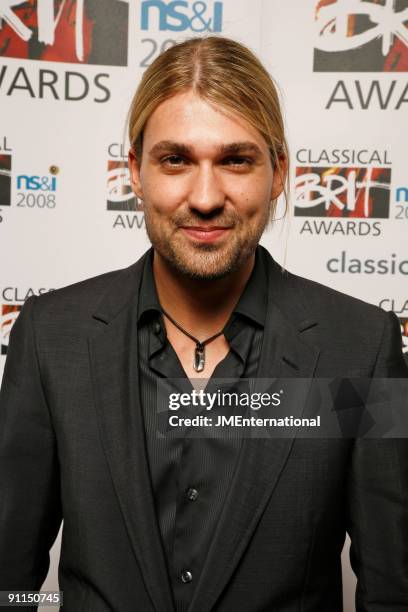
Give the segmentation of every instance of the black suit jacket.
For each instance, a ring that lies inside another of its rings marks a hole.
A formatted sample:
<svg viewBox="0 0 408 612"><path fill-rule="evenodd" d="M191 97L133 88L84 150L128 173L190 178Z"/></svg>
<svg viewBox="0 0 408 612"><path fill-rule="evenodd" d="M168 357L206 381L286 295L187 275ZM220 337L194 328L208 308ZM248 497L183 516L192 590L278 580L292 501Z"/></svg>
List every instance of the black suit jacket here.
<svg viewBox="0 0 408 612"><path fill-rule="evenodd" d="M135 264L26 301L11 335L0 400L0 589L40 589L49 568L49 550L64 518L59 575L65 612L143 611L172 612L174 608L151 491L138 392L138 363L136 325L139 283L145 254ZM189 612L264 612L338 612L342 611L341 553L347 529L352 539L352 565L358 577L357 610L361 612L401 612L408 609L408 441L402 440L283 439L247 439L204 566ZM270 270L270 293L259 377L407 377L407 370L402 357L399 325L396 316L310 281L285 272L261 246Z"/></svg>

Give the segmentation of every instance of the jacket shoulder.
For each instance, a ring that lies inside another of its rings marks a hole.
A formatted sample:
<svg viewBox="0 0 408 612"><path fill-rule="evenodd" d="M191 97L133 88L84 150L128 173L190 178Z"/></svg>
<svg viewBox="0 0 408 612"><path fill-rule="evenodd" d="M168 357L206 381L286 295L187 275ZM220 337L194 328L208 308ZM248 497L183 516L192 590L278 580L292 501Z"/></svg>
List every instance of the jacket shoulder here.
<svg viewBox="0 0 408 612"><path fill-rule="evenodd" d="M321 349L322 363L321 372L331 376L330 364L335 364L335 372L351 372L353 376L400 377L408 377L408 369L403 356L402 347L401 326L395 313L386 311L379 307L343 293L314 281L300 277L289 273L287 281L297 287L297 294L303 294L302 302L307 305L307 317L309 321L314 321L318 324L311 327L306 333L311 341Z"/></svg>
<svg viewBox="0 0 408 612"><path fill-rule="evenodd" d="M133 299L137 292L145 255L143 255L139 260L127 267L111 271L68 285L33 298L33 318L38 332L46 335L71 330L74 334L76 329L80 334L94 330L95 326L99 327L96 315L100 314L100 319L104 321L114 316Z"/></svg>
<svg viewBox="0 0 408 612"><path fill-rule="evenodd" d="M354 297L338 290L309 279L299 276L290 272L283 272L282 274L287 276L287 283L303 295L303 303L307 305L307 310L320 319L326 319L339 324L347 321L351 326L354 320L358 320L359 324L365 320L370 325L383 325L387 314L383 309L359 298Z"/></svg>
<svg viewBox="0 0 408 612"><path fill-rule="evenodd" d="M37 310L49 309L53 310L58 309L66 310L72 308L87 311L93 311L99 302L109 291L112 286L118 283L121 279L125 282L130 280L134 275L136 263L131 266L106 272L62 287L36 297L38 304Z"/></svg>
<svg viewBox="0 0 408 612"><path fill-rule="evenodd" d="M336 363L341 371L352 371L359 372L364 365L364 371L372 371L384 341L392 343L395 358L400 356L402 343L400 339L399 323L395 314L386 312L379 307L312 280L285 271L280 273L282 292L285 296L284 306L286 313L299 330L306 330L303 338L320 347L327 363Z"/></svg>
<svg viewBox="0 0 408 612"><path fill-rule="evenodd" d="M337 326L347 324L351 327L366 323L370 326L383 326L388 313L379 307L318 282L296 274L282 267L263 246L261 252L270 270L271 291L278 305L287 317L300 324L309 320L314 320Z"/></svg>

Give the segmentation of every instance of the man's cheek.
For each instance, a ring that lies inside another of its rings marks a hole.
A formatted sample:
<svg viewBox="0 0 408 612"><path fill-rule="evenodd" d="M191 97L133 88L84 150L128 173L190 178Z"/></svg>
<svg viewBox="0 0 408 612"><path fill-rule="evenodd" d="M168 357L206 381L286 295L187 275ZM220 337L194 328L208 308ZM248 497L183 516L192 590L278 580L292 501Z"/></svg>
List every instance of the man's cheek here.
<svg viewBox="0 0 408 612"><path fill-rule="evenodd" d="M159 181L152 184L148 184L146 187L146 197L153 205L156 210L170 213L174 209L184 201L186 196L182 188L169 181Z"/></svg>
<svg viewBox="0 0 408 612"><path fill-rule="evenodd" d="M156 225L167 225L172 222L173 216L175 211L177 207L171 205L164 195L162 199L157 199L157 197L153 200L149 200L148 209L149 207L148 213L149 219Z"/></svg>

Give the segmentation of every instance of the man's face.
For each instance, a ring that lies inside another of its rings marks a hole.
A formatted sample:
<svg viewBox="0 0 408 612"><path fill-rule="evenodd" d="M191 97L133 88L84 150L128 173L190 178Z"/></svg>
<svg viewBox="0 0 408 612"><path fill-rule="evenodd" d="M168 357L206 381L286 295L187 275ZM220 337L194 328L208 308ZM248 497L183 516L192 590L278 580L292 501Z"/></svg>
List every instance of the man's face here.
<svg viewBox="0 0 408 612"><path fill-rule="evenodd" d="M148 236L155 250L174 270L190 277L210 280L222 277L241 268L253 253L268 222L271 199L276 198L283 189L277 172L273 171L268 147L262 135L244 119L221 108L211 105L190 91L176 95L159 105L149 118L144 131L142 158L138 161L130 151L129 160L134 192L144 201L145 222Z"/></svg>

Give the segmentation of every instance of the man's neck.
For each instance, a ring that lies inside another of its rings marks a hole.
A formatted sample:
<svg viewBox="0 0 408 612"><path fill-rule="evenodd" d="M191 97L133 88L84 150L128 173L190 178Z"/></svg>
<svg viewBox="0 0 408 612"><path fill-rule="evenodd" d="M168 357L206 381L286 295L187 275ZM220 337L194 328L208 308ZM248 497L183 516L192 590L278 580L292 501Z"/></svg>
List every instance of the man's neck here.
<svg viewBox="0 0 408 612"><path fill-rule="evenodd" d="M220 279L210 280L193 279L179 273L175 270L154 249L153 272L160 305L184 328L188 331L194 330L194 335L201 337L209 336L223 328L244 289L253 269L255 262L255 253L250 257L243 267Z"/></svg>

